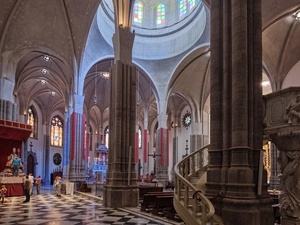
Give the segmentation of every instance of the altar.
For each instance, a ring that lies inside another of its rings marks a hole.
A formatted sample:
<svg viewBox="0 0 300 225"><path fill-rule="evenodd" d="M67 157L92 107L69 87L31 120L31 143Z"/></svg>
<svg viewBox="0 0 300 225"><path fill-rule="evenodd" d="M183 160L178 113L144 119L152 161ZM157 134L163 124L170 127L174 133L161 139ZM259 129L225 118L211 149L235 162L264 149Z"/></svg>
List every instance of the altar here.
<svg viewBox="0 0 300 225"><path fill-rule="evenodd" d="M7 187L6 197L17 196L23 196L24 194L24 188L23 184L24 182L24 178L22 177L0 177L0 185L5 185L6 189Z"/></svg>

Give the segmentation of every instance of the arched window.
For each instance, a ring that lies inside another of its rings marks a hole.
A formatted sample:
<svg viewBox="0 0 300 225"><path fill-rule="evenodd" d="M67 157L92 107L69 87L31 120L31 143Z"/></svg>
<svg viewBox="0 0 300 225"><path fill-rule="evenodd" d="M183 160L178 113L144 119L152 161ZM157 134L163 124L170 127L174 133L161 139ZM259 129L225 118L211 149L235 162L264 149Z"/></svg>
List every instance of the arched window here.
<svg viewBox="0 0 300 225"><path fill-rule="evenodd" d="M188 6L189 8L189 10L191 10L195 7L196 3L196 0L189 0Z"/></svg>
<svg viewBox="0 0 300 225"><path fill-rule="evenodd" d="M157 25L160 26L165 25L165 13L166 7L165 9L165 4L162 3L158 5L157 8Z"/></svg>
<svg viewBox="0 0 300 225"><path fill-rule="evenodd" d="M63 123L62 119L61 119L57 116L56 116L52 118L51 123L51 145L56 146L60 146L60 148L63 144Z"/></svg>
<svg viewBox="0 0 300 225"><path fill-rule="evenodd" d="M109 130L108 126L107 126L104 132L104 141L107 148L108 148L109 142Z"/></svg>
<svg viewBox="0 0 300 225"><path fill-rule="evenodd" d="M37 138L37 115L33 106L31 106L28 108L27 117L27 124L31 125L32 127L32 132L30 136L32 138Z"/></svg>
<svg viewBox="0 0 300 225"><path fill-rule="evenodd" d="M141 24L142 24L143 10L143 6L141 2L137 1L135 1L134 6L133 15L134 23Z"/></svg>
<svg viewBox="0 0 300 225"><path fill-rule="evenodd" d="M142 130L140 126L139 125L138 136L138 148L142 148Z"/></svg>
<svg viewBox="0 0 300 225"><path fill-rule="evenodd" d="M179 16L180 18L187 14L187 0L179 0Z"/></svg>
<svg viewBox="0 0 300 225"><path fill-rule="evenodd" d="M154 128L154 132L152 133L154 133L153 138L153 146L155 149L156 145L156 141L157 133L158 126L158 122L157 122Z"/></svg>

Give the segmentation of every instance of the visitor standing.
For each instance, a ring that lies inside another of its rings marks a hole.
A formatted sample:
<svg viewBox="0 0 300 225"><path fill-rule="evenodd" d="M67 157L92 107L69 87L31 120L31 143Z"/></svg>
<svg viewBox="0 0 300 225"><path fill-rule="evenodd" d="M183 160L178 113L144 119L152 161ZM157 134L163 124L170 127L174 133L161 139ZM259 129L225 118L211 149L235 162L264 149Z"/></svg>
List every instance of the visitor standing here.
<svg viewBox="0 0 300 225"><path fill-rule="evenodd" d="M57 196L60 197L61 195L61 177L60 176L56 176L55 180L54 181L54 188L55 186Z"/></svg>
<svg viewBox="0 0 300 225"><path fill-rule="evenodd" d="M4 200L7 190L5 186L6 185L2 185L2 187L0 191L1 202L4 203Z"/></svg>
<svg viewBox="0 0 300 225"><path fill-rule="evenodd" d="M32 195L33 194L33 190L34 178L32 174L33 173L29 173L29 179L31 183L30 184L30 195Z"/></svg>
<svg viewBox="0 0 300 225"><path fill-rule="evenodd" d="M40 195L40 188L41 182L41 178L39 175L36 179L35 177L36 191L37 189L37 195Z"/></svg>
<svg viewBox="0 0 300 225"><path fill-rule="evenodd" d="M27 175L24 182L24 190L26 198L23 202L29 202L30 200L30 185L31 181L29 180L29 176Z"/></svg>

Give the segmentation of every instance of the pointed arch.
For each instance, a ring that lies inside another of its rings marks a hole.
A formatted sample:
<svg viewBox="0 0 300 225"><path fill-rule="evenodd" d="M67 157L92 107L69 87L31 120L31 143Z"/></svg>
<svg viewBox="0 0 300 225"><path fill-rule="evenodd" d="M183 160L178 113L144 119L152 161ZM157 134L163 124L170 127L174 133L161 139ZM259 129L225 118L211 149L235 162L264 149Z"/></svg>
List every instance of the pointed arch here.
<svg viewBox="0 0 300 225"><path fill-rule="evenodd" d="M32 138L37 138L38 130L38 115L36 110L34 106L32 105L28 108L27 113L27 124L31 125L32 127L32 132L30 136Z"/></svg>

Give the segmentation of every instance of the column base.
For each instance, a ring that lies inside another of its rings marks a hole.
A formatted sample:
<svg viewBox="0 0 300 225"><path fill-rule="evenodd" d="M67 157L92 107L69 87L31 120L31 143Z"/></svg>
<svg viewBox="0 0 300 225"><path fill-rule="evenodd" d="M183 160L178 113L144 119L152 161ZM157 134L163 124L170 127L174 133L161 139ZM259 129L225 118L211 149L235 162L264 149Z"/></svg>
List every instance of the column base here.
<svg viewBox="0 0 300 225"><path fill-rule="evenodd" d="M226 199L226 198L222 201L225 203L222 212L222 216L224 224L237 225L247 224L248 225L260 225L260 213L258 209L257 208L258 202L255 200L246 200L230 199Z"/></svg>
<svg viewBox="0 0 300 225"><path fill-rule="evenodd" d="M281 223L281 225L300 225L300 218L282 218Z"/></svg>
<svg viewBox="0 0 300 225"><path fill-rule="evenodd" d="M139 189L135 186L126 186L122 187L118 186L116 187L108 186L104 186L103 196L104 204L107 207L113 208L128 207L137 207L139 204Z"/></svg>

